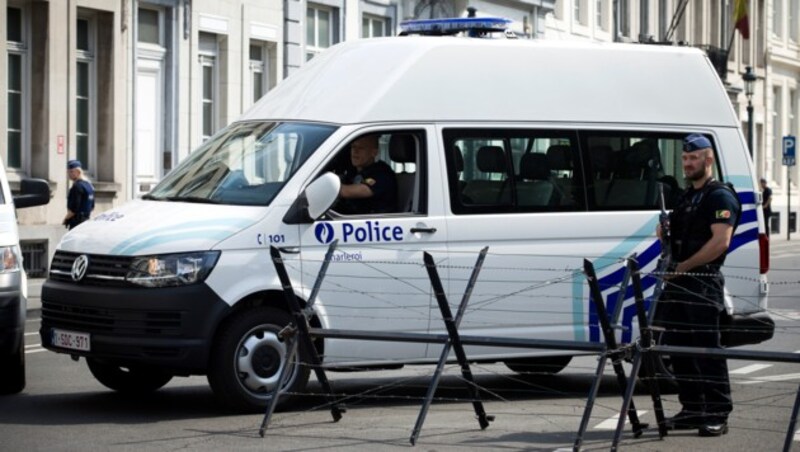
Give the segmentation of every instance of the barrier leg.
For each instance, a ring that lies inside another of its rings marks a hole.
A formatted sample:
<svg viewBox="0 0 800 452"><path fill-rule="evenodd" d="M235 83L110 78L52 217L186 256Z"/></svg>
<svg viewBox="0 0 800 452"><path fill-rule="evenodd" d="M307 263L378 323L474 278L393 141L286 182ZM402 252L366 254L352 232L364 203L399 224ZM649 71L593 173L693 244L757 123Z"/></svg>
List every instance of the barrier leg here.
<svg viewBox="0 0 800 452"><path fill-rule="evenodd" d="M785 440L783 451L786 452L790 452L793 440L795 428L797 422L798 412L800 409L800 386L798 386L798 390L796 398L794 403L789 425L787 433Z"/></svg>
<svg viewBox="0 0 800 452"><path fill-rule="evenodd" d="M485 429L494 418L494 416L487 416L480 398L480 394L475 383L462 343L439 276L433 258L429 253L425 252L423 257L432 285L448 334L450 343L455 353L460 366L463 378L467 381L469 390L473 400L472 404L480 425L481 429Z"/></svg>
<svg viewBox="0 0 800 452"><path fill-rule="evenodd" d="M447 341L444 345L425 398L410 438L410 443L414 446L420 433L435 392L438 386L439 381L451 349L451 343ZM459 326L478 276L484 262L488 247L484 247L480 252L476 263L474 267L458 310L454 322L456 327Z"/></svg>
<svg viewBox="0 0 800 452"><path fill-rule="evenodd" d="M583 436L586 432L596 398L604 371L605 366L608 358L605 353L598 357L598 365L591 389L588 397L587 402L573 447L573 451L578 452L582 446Z"/></svg>
<svg viewBox="0 0 800 452"><path fill-rule="evenodd" d="M618 384L624 393L628 386L624 369L621 362L619 348L612 328L611 327L608 316L597 281L595 270L593 264L584 258L584 269L589 285L592 300L596 308L599 320L612 361L613 368L616 375ZM627 414L632 426L632 429L635 437L640 437L647 424L640 423L633 401L628 406ZM620 422L624 427L624 422L625 410L620 412Z"/></svg>
<svg viewBox="0 0 800 452"><path fill-rule="evenodd" d="M338 405L333 399L333 392L328 379L321 365L321 360L317 352L312 339L309 333L309 327L305 316L296 297L289 277L278 249L274 247L270 247L270 251L271 257L283 289L285 299L294 316L295 324L299 334L298 340L300 349L306 353L317 378L326 394L331 405L331 413L334 423L341 419L342 414L345 410Z"/></svg>
<svg viewBox="0 0 800 452"><path fill-rule="evenodd" d="M284 340L287 352L285 363L281 369L278 380L275 392L267 405L266 411L259 430L259 435L263 438L276 406L280 395L280 388L282 387L290 368L292 358L299 360L297 344L297 328L290 324L285 327L279 334L279 338Z"/></svg>
<svg viewBox="0 0 800 452"><path fill-rule="evenodd" d="M628 262L628 267L631 275L640 333L639 341L640 345L636 358L644 361L646 382L653 403L660 439L668 434L660 391L655 376L656 367L655 362L656 356L651 350L653 343L653 338L651 326L652 316L655 311L655 306L657 299L652 299L650 312L646 313L640 274L638 264L632 257ZM631 373L632 380L637 376L638 368Z"/></svg>

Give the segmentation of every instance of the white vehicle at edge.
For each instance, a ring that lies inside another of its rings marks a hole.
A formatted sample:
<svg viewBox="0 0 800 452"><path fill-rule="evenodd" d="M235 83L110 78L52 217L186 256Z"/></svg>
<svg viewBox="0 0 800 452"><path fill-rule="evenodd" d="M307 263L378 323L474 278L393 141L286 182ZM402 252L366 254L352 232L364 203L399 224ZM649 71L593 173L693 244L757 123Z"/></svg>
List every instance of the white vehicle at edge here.
<svg viewBox="0 0 800 452"><path fill-rule="evenodd" d="M22 264L22 257L15 208L25 208L47 204L50 199L50 188L46 181L39 179L23 179L20 183L20 194L12 195L3 163L0 161L0 258L0 322L0 395L20 393L25 387L26 383L24 344L25 322L27 310L27 276Z"/></svg>
<svg viewBox="0 0 800 452"><path fill-rule="evenodd" d="M321 54L273 90L239 120L217 134L172 171L149 195L103 214L73 230L59 244L42 292L42 343L52 351L85 357L94 376L108 387L122 391L156 390L177 375L206 374L218 399L236 409L261 409L273 393L286 350L276 334L290 319L269 254L270 244L281 248L297 295L306 301L329 243L339 240L333 263L314 307L313 323L321 328L421 332L445 331L422 262L423 250L436 257L451 303L458 303L479 249L489 245L489 254L461 327L463 334L601 341L580 268L584 256L594 261L611 312L622 280L622 258L636 252L645 271L653 270L660 247L655 235L658 184L666 187L668 200L678 192L681 140L687 133L702 133L711 140L718 158L717 177L734 184L745 209L724 270L727 277L726 324L749 331L725 336L730 346L769 340L774 326L766 312L766 240L753 171L736 115L707 56L695 49L632 45L438 37L399 37L342 43ZM368 134L380 135L382 158L393 165L399 185L397 213L349 216L337 213L338 174L349 162L349 142ZM318 343L328 368L384 366L436 362L439 346L327 339ZM514 370L538 369L547 363L555 373L568 364L571 352L472 347L466 350L472 361L504 361ZM283 391L301 392L310 374L307 366L295 366ZM622 323L631 327L634 303L628 295L620 309ZM619 334L623 342L632 340L630 329ZM647 276L644 288L651 290L656 280Z"/></svg>

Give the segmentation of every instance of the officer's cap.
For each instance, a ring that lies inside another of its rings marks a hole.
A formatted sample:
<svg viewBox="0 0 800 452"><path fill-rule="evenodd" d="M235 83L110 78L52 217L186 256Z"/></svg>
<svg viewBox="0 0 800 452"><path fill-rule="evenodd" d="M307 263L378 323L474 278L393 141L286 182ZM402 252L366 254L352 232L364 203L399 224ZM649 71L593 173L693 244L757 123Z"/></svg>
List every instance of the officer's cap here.
<svg viewBox="0 0 800 452"><path fill-rule="evenodd" d="M711 148L711 142L704 136L700 134L690 134L684 138L683 145L683 152L691 152L702 149Z"/></svg>
<svg viewBox="0 0 800 452"><path fill-rule="evenodd" d="M74 159L76 160L69 160L67 164L67 168L69 169L82 168L82 164L81 164L80 160Z"/></svg>

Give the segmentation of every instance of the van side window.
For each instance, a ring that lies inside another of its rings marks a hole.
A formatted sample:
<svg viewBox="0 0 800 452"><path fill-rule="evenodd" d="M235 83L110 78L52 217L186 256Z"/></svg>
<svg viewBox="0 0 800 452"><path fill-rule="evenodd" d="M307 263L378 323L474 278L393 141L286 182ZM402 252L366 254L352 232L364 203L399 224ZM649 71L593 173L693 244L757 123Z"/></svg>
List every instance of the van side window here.
<svg viewBox="0 0 800 452"><path fill-rule="evenodd" d="M580 166L578 162L575 132L508 129L497 130L445 129L444 136L452 212L457 214L480 213L537 212L583 210Z"/></svg>
<svg viewBox="0 0 800 452"><path fill-rule="evenodd" d="M580 133L582 146L588 154L588 169L590 210L651 210L660 208L659 187L663 188L666 205L668 209L674 206L677 198L685 186L681 161L682 141L685 134L634 132L600 132L589 131ZM715 176L718 176L718 168L715 168Z"/></svg>
<svg viewBox="0 0 800 452"><path fill-rule="evenodd" d="M369 132L353 138L341 148L325 171L332 171L339 175L343 183L368 183L371 169L364 169L360 171L355 167L351 158L351 147L353 143L367 137L377 137L378 150L376 164L384 168L388 167L391 174L391 196L383 192L384 186L375 192L378 197L368 200L349 200L341 197L331 210L330 215L334 217L340 216L363 215L425 214L427 212L426 197L427 180L425 176L425 132L421 130L393 130ZM384 171L379 172L385 176Z"/></svg>

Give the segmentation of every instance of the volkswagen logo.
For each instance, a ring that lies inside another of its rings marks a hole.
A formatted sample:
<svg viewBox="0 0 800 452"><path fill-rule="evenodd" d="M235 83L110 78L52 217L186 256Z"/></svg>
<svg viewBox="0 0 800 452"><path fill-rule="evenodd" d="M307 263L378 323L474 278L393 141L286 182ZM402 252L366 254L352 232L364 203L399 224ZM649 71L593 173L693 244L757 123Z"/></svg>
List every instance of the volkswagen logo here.
<svg viewBox="0 0 800 452"><path fill-rule="evenodd" d="M80 281L85 276L88 266L89 261L87 255L84 254L77 257L74 262L72 266L71 272L71 276L74 281Z"/></svg>

